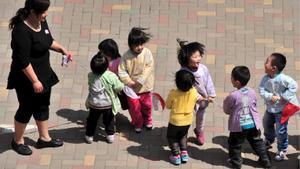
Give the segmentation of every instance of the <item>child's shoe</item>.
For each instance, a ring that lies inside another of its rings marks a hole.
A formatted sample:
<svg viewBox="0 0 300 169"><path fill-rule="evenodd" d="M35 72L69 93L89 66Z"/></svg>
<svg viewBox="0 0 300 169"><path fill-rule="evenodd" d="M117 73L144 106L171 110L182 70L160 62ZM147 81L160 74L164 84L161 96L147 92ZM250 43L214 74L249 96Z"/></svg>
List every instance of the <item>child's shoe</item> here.
<svg viewBox="0 0 300 169"><path fill-rule="evenodd" d="M106 139L107 143L113 143L115 138L114 134L110 135L106 135Z"/></svg>
<svg viewBox="0 0 300 169"><path fill-rule="evenodd" d="M181 159L180 155L175 155L177 156L170 155L169 158L171 163L175 165L177 165L181 164Z"/></svg>
<svg viewBox="0 0 300 169"><path fill-rule="evenodd" d="M265 168L271 168L272 166L271 161L269 157L269 156L266 155L266 157L259 157L258 161L259 161L260 164Z"/></svg>
<svg viewBox="0 0 300 169"><path fill-rule="evenodd" d="M205 137L203 132L199 132L195 129L194 128L194 132L196 136L197 140L199 144L199 145L203 145L205 142Z"/></svg>
<svg viewBox="0 0 300 169"><path fill-rule="evenodd" d="M187 151L181 151L180 158L181 156L181 161L182 163L186 163L189 159L189 155L188 155Z"/></svg>
<svg viewBox="0 0 300 169"><path fill-rule="evenodd" d="M153 125L152 124L149 124L145 125L145 126L147 130L152 130L153 129Z"/></svg>
<svg viewBox="0 0 300 169"><path fill-rule="evenodd" d="M233 163L232 159L228 158L230 159L227 159L227 163L230 167L230 168L235 169L239 169L242 167L240 166L233 165L235 164Z"/></svg>
<svg viewBox="0 0 300 169"><path fill-rule="evenodd" d="M286 157L287 152L285 151L279 151L276 153L275 160L277 161L281 161L285 159Z"/></svg>
<svg viewBox="0 0 300 169"><path fill-rule="evenodd" d="M142 132L142 129L140 128L135 128L135 132L138 134Z"/></svg>
<svg viewBox="0 0 300 169"><path fill-rule="evenodd" d="M93 141L93 136L89 136L85 135L85 140L87 144L91 144Z"/></svg>

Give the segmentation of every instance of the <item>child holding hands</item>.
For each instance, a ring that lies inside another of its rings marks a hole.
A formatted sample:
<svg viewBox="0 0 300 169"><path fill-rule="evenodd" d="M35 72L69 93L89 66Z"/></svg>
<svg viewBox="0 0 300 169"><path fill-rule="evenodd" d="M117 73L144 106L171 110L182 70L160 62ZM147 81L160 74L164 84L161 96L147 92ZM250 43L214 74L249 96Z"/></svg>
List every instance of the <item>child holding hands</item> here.
<svg viewBox="0 0 300 169"><path fill-rule="evenodd" d="M121 107L117 94L119 92L124 88L124 84L120 82L119 78L112 72L107 70L109 62L108 64L107 56L104 55L104 53L99 52L91 59L90 65L92 72L88 73L88 78L89 94L86 101L86 106L89 110L89 114L87 118L86 131L85 135L85 139L88 144L91 144L96 130L98 120L101 114L103 117L103 122L105 126L106 135L106 139L108 143L112 143L114 140L115 126L115 122L114 117Z"/></svg>
<svg viewBox="0 0 300 169"><path fill-rule="evenodd" d="M127 99L129 108L129 112L132 120L131 124L134 128L136 133L141 133L143 125L149 130L153 129L152 114L152 92L154 85L154 60L151 51L143 45L150 40L151 35L144 32L145 28L139 28L133 27L129 33L128 40L129 50L122 56L121 60L121 64L119 65L118 72L121 81L127 86L133 89L135 93L140 97L136 99L127 96Z"/></svg>
<svg viewBox="0 0 300 169"><path fill-rule="evenodd" d="M203 44L196 42L187 43L178 39L178 42L180 46L178 50L178 60L182 68L180 69L186 70L190 72L194 75L195 79L195 87L197 90L198 94L202 97L201 101L197 102L195 107L196 117L196 126L194 132L198 141L200 145L203 145L205 141L204 129L205 111L207 107L209 102L213 102L214 98L216 94L213 82L208 69L205 65L201 64L201 60L204 54L205 48Z"/></svg>
<svg viewBox="0 0 300 169"><path fill-rule="evenodd" d="M171 150L171 154L169 158L171 163L177 165L187 162L189 157L187 151L187 136L189 127L192 123L194 107L196 103L198 96L197 90L192 86L195 82L195 78L194 78L193 74L188 71L184 70L179 70L176 74L175 82L176 82L177 89L172 89L169 93L168 97L166 101L166 108L171 109L170 116L170 120L168 125L167 134L168 143Z"/></svg>

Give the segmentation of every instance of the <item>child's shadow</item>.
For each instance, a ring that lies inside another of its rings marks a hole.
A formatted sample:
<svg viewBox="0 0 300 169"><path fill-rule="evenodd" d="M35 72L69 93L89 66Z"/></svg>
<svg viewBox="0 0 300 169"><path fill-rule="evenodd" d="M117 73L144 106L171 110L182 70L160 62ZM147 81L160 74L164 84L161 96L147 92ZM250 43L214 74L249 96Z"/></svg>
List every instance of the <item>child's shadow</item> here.
<svg viewBox="0 0 300 169"><path fill-rule="evenodd" d="M288 160L283 161L279 162L276 162L273 160L276 154L273 152L269 151L269 155L270 155L272 161L272 165L279 169L288 168L293 168L297 167L297 164L294 162L299 162L297 158L298 158L298 153L291 153L287 155ZM212 139L212 142L215 144L221 145L220 146L228 151L228 137L226 136L217 136ZM243 165L246 165L254 167L260 167L259 163L247 158L243 158ZM248 142L249 141L245 141L243 146L242 147L242 152L245 153L250 153L255 154L250 145ZM300 136L289 136L289 144L290 144L297 149L297 145L299 138L298 139L296 138ZM226 152L226 159L228 158L228 154ZM273 143L273 146L276 146L276 144L274 145Z"/></svg>
<svg viewBox="0 0 300 169"><path fill-rule="evenodd" d="M72 125L72 127L59 129L50 130L49 132L52 137L60 138L61 139L65 142L77 144L84 143L85 126L85 122L87 115L88 117L88 112L83 110L62 109L61 109L56 112L56 113L58 116L63 117L63 118L68 120L69 121L62 124L61 123L59 127L65 125Z"/></svg>
<svg viewBox="0 0 300 169"><path fill-rule="evenodd" d="M137 134L134 130L130 123L129 119L123 114L119 113L116 117L116 120L117 132L119 132L121 136L126 138L129 141L134 142L141 145L132 145L128 147L127 148L128 153L131 153L130 154L148 159L152 161L159 161L163 160L168 161L168 151L164 150L164 146L166 146L167 145L166 134L167 127L155 127L151 130L150 131L143 128L143 130L141 133Z"/></svg>

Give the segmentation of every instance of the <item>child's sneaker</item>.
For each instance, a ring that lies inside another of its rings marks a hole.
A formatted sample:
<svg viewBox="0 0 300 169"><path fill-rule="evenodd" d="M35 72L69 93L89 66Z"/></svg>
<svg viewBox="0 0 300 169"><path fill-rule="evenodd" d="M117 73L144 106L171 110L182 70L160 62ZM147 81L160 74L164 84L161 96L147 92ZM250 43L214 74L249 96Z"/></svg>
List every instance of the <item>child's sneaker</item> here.
<svg viewBox="0 0 300 169"><path fill-rule="evenodd" d="M203 145L205 142L205 137L203 132L199 132L195 129L194 128L194 132L196 136L197 140L199 144L199 145Z"/></svg>
<svg viewBox="0 0 300 169"><path fill-rule="evenodd" d="M266 157L259 157L258 161L259 161L260 164L265 168L271 168L272 166L271 161L269 157L269 156L266 155Z"/></svg>
<svg viewBox="0 0 300 169"><path fill-rule="evenodd" d="M181 159L180 155L175 155L177 156L170 155L169 158L171 163L175 165L177 165L181 164Z"/></svg>
<svg viewBox="0 0 300 169"><path fill-rule="evenodd" d="M228 158L230 159L227 159L227 164L228 164L230 168L235 169L239 169L242 167L240 166L233 165L235 164L233 163L232 159Z"/></svg>
<svg viewBox="0 0 300 169"><path fill-rule="evenodd" d="M106 138L107 143L113 143L115 138L114 134L110 135L107 135Z"/></svg>
<svg viewBox="0 0 300 169"><path fill-rule="evenodd" d="M142 129L140 128L135 128L135 132L138 134L142 132Z"/></svg>
<svg viewBox="0 0 300 169"><path fill-rule="evenodd" d="M87 144L91 144L93 141L93 136L89 136L85 135L85 140Z"/></svg>
<svg viewBox="0 0 300 169"><path fill-rule="evenodd" d="M182 163L186 163L189 159L189 155L188 155L187 151L181 151L180 158L181 156L181 161Z"/></svg>
<svg viewBox="0 0 300 169"><path fill-rule="evenodd" d="M275 160L277 161L281 161L285 159L287 152L285 151L279 151L276 153Z"/></svg>
<svg viewBox="0 0 300 169"><path fill-rule="evenodd" d="M153 125L152 124L149 124L145 125L145 126L147 130L152 130L153 129Z"/></svg>

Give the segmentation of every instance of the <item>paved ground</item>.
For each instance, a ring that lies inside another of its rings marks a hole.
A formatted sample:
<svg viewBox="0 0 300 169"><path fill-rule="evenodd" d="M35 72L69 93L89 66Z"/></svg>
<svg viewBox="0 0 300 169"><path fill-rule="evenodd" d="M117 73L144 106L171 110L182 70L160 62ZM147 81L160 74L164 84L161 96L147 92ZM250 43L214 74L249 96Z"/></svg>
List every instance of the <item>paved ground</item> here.
<svg viewBox="0 0 300 169"><path fill-rule="evenodd" d="M288 62L285 72L290 75L300 83L300 2L296 0L152 0L52 0L48 20L53 36L73 52L75 61L68 67L60 67L61 56L52 52L51 59L52 65L60 79L60 83L54 87L51 100L50 131L52 136L62 138L66 144L62 148L38 150L34 148L38 136L32 119L26 134L26 143L30 145L34 152L31 157L23 157L18 155L10 149L9 144L12 135L11 130L17 103L15 92L6 90L6 81L11 61L10 36L8 29L8 21L23 4L25 0L0 0L0 133L0 169L126 169L162 169L177 168L206 169L228 168L226 161L228 149L226 141L228 137L227 126L228 117L222 113L221 104L226 94L233 89L230 83L230 72L234 65L246 65L251 68L252 78L249 85L256 88L263 74L263 64L267 56L274 51L282 52L287 55ZM195 142L193 133L189 132L189 139L188 148L191 159L186 165L174 166L169 163L167 157L169 153L166 140L166 129L169 113L157 106L154 112L155 126L153 132L146 131L139 135L135 134L129 126L129 117L126 111L120 113L117 117L117 138L114 144L108 144L104 142L103 131L100 127L95 143L89 145L85 144L83 139L85 118L87 114L84 104L87 93L87 74L89 70L89 61L91 57L97 50L98 43L105 38L114 38L119 44L121 53L125 52L128 32L134 26L141 26L150 28L153 38L147 45L155 55L156 61L156 81L155 90L166 97L168 91L173 85L174 73L179 67L176 57L176 37L191 41L198 41L206 45L207 53L203 60L211 72L217 91L218 96L215 103L207 109L206 131L207 143L203 146L198 146ZM289 160L279 163L274 162L274 168L285 168L294 169L299 168L300 124L300 117L292 117L289 124ZM245 158L243 168L258 168L257 159L247 144L243 151ZM259 97L259 110L263 113L264 107L261 98ZM272 149L272 158L276 149Z"/></svg>

